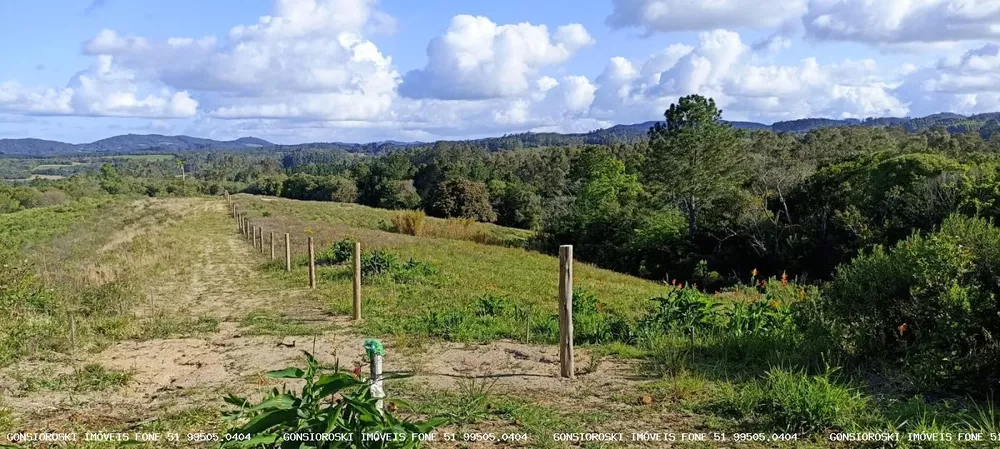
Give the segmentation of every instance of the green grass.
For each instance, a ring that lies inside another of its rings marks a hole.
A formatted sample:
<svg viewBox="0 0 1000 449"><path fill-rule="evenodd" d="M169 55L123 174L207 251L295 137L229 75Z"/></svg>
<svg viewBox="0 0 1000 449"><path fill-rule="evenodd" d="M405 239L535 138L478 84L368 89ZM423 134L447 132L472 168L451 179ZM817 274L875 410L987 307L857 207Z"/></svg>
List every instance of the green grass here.
<svg viewBox="0 0 1000 449"><path fill-rule="evenodd" d="M248 314L242 322L244 335L263 335L286 336L304 336L319 335L328 330L328 326L321 326L299 323L277 312L269 310L257 310Z"/></svg>
<svg viewBox="0 0 1000 449"><path fill-rule="evenodd" d="M127 338L134 338L138 340L147 340L169 338L185 338L218 332L219 321L215 318L209 317L196 317L179 316L173 313L157 313L152 319L148 320L136 334L124 335L122 339Z"/></svg>
<svg viewBox="0 0 1000 449"><path fill-rule="evenodd" d="M41 164L34 167L31 171L36 171L50 169L56 169L68 167L71 167L76 164Z"/></svg>
<svg viewBox="0 0 1000 449"><path fill-rule="evenodd" d="M137 155L121 154L123 155L118 155L106 156L102 159L125 159L140 160L152 162L165 161L174 159L174 155L148 154L135 154Z"/></svg>
<svg viewBox="0 0 1000 449"><path fill-rule="evenodd" d="M6 432L14 430L16 424L14 418L13 413L10 409L3 406L3 402L0 400L0 432Z"/></svg>
<svg viewBox="0 0 1000 449"><path fill-rule="evenodd" d="M737 309L732 302L798 298L807 291L769 282L763 294L747 289L712 298L721 303L720 312L738 313L745 322L738 332L726 327L699 330L694 339L678 329L634 336L629 342L597 338L590 348L599 357L637 361L638 374L652 379L616 396L616 405L625 411L565 410L533 400L519 400L493 391L485 381L462 380L452 391L423 391L409 384L402 398L414 403L415 413L443 412L452 418L454 426L472 431L482 428L528 431L532 436L530 447L562 447L550 438L553 432L603 428L607 421L641 419L645 410L635 404L639 394L649 394L656 399L650 413L680 414L691 418L682 425L717 432L800 432L804 439L791 447L830 447L822 432L903 429L952 432L996 429L997 418L991 406L943 404L921 400L925 411L905 410L889 396L872 395L864 389L864 372L833 375L824 371L826 363L838 362L821 356L823 348L799 333L757 331L778 325L755 317L750 309ZM397 348L422 348L433 340L488 342L506 338L531 343L554 343L558 265L557 258L519 248L391 232L387 226L393 212L345 204L240 196L238 200L256 224L279 235L279 260L285 231L292 235L293 271L286 274L281 261L264 263L264 280L288 288L303 288L306 282L305 239L312 236L317 254L346 237L360 242L368 258L377 250L391 274L408 261L434 268L417 276L382 275L366 279L363 286L363 318L358 333L392 339ZM615 316L632 326L655 310L650 298L667 295L671 287L578 263L574 267L574 285L587 292L574 302L586 302L591 295L593 309L576 314L577 335L600 335L602 327L616 323L603 318ZM318 267L319 290L311 294L341 316L351 314L352 270L348 262ZM776 307L765 311L781 319ZM748 447L769 447L766 442ZM577 366L585 372L595 367Z"/></svg>
<svg viewBox="0 0 1000 449"><path fill-rule="evenodd" d="M553 441L552 433L585 432L594 431L587 427L588 415L569 411L559 411L552 407L515 395L501 394L494 391L492 380L470 379L461 379L455 387L443 390L427 388L419 384L408 382L390 385L389 399L400 398L412 407L409 411L422 416L443 416L450 420L442 431L456 433L462 443L462 434L512 434L527 435L527 439L494 443L509 447L553 448L569 447L566 443Z"/></svg>
<svg viewBox="0 0 1000 449"><path fill-rule="evenodd" d="M19 390L23 393L28 393L42 391L70 391L78 393L99 392L121 387L126 385L131 381L133 376L132 372L108 369L99 364L91 363L69 373L54 374L50 371L33 371L29 372L21 371L15 373L14 378L19 384Z"/></svg>
<svg viewBox="0 0 1000 449"><path fill-rule="evenodd" d="M251 218L260 217L265 213L274 214L307 221L316 221L331 225L341 225L345 227L396 232L392 220L395 215L406 212L380 209L349 203L303 201L241 194L233 196L248 213ZM447 239L472 239L504 246L520 246L533 235L533 231L504 227L487 223L467 223L461 220L448 220L426 216L425 234L431 236L439 235Z"/></svg>
<svg viewBox="0 0 1000 449"><path fill-rule="evenodd" d="M777 429L787 432L815 433L832 430L848 431L854 428L868 406L867 401L855 390L839 385L828 374L811 376L801 372L772 368L762 379L745 383L723 402L742 418L761 420L762 428L766 430Z"/></svg>
<svg viewBox="0 0 1000 449"><path fill-rule="evenodd" d="M283 233L291 235L293 259L299 260L306 253L305 240L311 235L317 255L344 238L357 239L366 255L376 251L391 255L399 265L413 260L418 271L366 280L363 289L363 332L378 335L432 336L457 341L489 341L504 338L533 342L554 342L559 263L557 258L524 249L474 243L469 241L411 236L380 230L378 224L387 212L354 205L296 201L280 199L255 200L248 208L257 208L254 223L277 235L279 259L283 252ZM575 287L595 295L604 311L632 319L643 316L652 305L648 298L665 293L667 286L577 262L574 267ZM318 292L333 312L345 315L351 314L352 277L349 265L317 267ZM305 264L295 264L292 273L284 273L279 262L266 264L272 281L290 287L301 286L306 278ZM479 313L484 298L494 298L507 304L502 313Z"/></svg>
<svg viewBox="0 0 1000 449"><path fill-rule="evenodd" d="M204 223L202 218L190 217L177 227L163 225L179 221L180 216L170 202L141 199L104 197L100 199L84 199L63 205L32 209L0 215L0 239L9 244L0 249L0 265L6 265L0 273L0 317L14 325L0 327L0 367L24 356L47 358L54 353L67 353L73 350L70 328L71 317L76 329L76 350L80 352L99 351L117 340L155 338L215 329L217 323L174 315L148 320L138 318L132 309L148 304L147 286L159 281L176 269L188 266L183 260L191 254L180 250Z"/></svg>

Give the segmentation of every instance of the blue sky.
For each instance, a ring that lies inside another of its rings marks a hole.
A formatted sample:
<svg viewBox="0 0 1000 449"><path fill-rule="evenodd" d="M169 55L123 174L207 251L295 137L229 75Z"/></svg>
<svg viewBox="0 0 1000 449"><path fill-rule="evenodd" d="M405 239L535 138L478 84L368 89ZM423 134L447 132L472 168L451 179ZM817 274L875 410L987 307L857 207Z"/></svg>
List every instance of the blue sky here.
<svg viewBox="0 0 1000 449"><path fill-rule="evenodd" d="M716 98L728 119L766 122L806 117L918 116L943 111L970 113L1000 111L1000 5L991 0L931 0L888 2L872 0L717 0L695 3L684 0L506 1L408 0L152 0L139 2L120 0L0 0L0 138L32 137L82 143L122 133L186 134L225 140L249 135L279 142L457 139L531 130L573 132L655 119L678 97L695 92Z"/></svg>

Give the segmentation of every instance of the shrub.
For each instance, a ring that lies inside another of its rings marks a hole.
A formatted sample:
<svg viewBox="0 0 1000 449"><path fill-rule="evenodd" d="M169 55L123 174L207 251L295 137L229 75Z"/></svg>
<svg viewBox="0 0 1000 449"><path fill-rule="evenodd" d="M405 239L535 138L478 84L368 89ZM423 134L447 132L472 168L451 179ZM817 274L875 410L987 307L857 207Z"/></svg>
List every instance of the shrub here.
<svg viewBox="0 0 1000 449"><path fill-rule="evenodd" d="M240 440L224 443L224 447L250 446L274 448L289 447L292 442L285 442L282 436L287 433L344 433L353 435L352 447L365 448L416 448L421 444L418 439L410 438L411 434L429 432L446 420L438 418L420 422L401 420L385 409L380 413L376 408L377 399L373 398L367 382L339 370L339 365L331 368L324 367L308 352L304 351L308 364L306 370L291 367L281 370L268 372L266 376L273 379L299 379L305 382L300 394L284 389L280 391L276 388L260 403L252 404L245 398L228 395L223 400L238 409L225 413L228 418L245 422L228 430L230 435L251 435L251 441ZM372 433L404 433L408 438L388 445L381 441L365 441L361 436ZM309 447L324 448L340 447L340 442L327 441Z"/></svg>
<svg viewBox="0 0 1000 449"><path fill-rule="evenodd" d="M429 263L412 259L402 264L397 255L393 253L377 249L372 251L363 253L361 259L362 282L369 283L381 278L387 278L398 283L414 283L429 277L436 276L439 272L437 268Z"/></svg>
<svg viewBox="0 0 1000 449"><path fill-rule="evenodd" d="M650 300L658 302L658 307L655 311L645 318L642 324L645 327L661 331L678 331L692 339L697 332L714 329L719 322L720 315L718 311L719 305L709 297L693 288L684 287L671 290L666 296L653 298Z"/></svg>
<svg viewBox="0 0 1000 449"><path fill-rule="evenodd" d="M502 315L509 305L505 298L491 295L485 295L477 299L477 308L476 315L483 317L494 317Z"/></svg>
<svg viewBox="0 0 1000 449"><path fill-rule="evenodd" d="M362 279L388 274L398 269L400 265L396 254L376 249L372 251L362 253L361 262Z"/></svg>
<svg viewBox="0 0 1000 449"><path fill-rule="evenodd" d="M373 203L377 207L387 209L416 209L420 204L420 197L413 185L412 180L387 180L380 183L376 186L375 193L377 202Z"/></svg>
<svg viewBox="0 0 1000 449"><path fill-rule="evenodd" d="M988 388L1000 380L1000 323L997 299L1000 289L1000 230L985 220L955 216L945 221L939 232L924 236L915 234L888 251L879 247L838 268L835 280L827 287L824 305L826 315L832 318L831 331L846 353L864 362L886 362L889 367L901 368L917 382L927 386Z"/></svg>
<svg viewBox="0 0 1000 449"><path fill-rule="evenodd" d="M319 253L316 258L316 265L336 265L350 261L353 255L355 241L348 238L334 243L327 249Z"/></svg>
<svg viewBox="0 0 1000 449"><path fill-rule="evenodd" d="M735 302L730 310L726 311L726 329L729 334L736 337L751 335L769 335L782 333L790 330L792 322L791 315L791 309L788 305L763 299L750 302Z"/></svg>
<svg viewBox="0 0 1000 449"><path fill-rule="evenodd" d="M830 380L831 370L822 375L810 376L802 372L788 371L780 369L770 369L764 378L745 385L738 391L724 401L725 407L743 417L754 417L768 422L770 428L774 426L790 432L814 432L837 429L842 430L851 427L865 410L867 403L858 393L834 383Z"/></svg>
<svg viewBox="0 0 1000 449"><path fill-rule="evenodd" d="M437 184L430 192L426 209L430 214L442 217L452 217L469 218L479 221L491 222L496 221L497 217L490 202L490 196L485 184L465 179L449 179Z"/></svg>
<svg viewBox="0 0 1000 449"><path fill-rule="evenodd" d="M245 192L258 195L277 196L285 196L283 193L283 184L288 183L290 192L296 192L292 194L298 195L301 190L304 180L300 179L292 180L286 180L281 177L263 177L258 179L253 183L246 187Z"/></svg>
<svg viewBox="0 0 1000 449"><path fill-rule="evenodd" d="M396 232L413 236L418 236L423 235L426 218L426 214L422 211L416 210L411 211L405 211L396 213L392 218L393 226Z"/></svg>

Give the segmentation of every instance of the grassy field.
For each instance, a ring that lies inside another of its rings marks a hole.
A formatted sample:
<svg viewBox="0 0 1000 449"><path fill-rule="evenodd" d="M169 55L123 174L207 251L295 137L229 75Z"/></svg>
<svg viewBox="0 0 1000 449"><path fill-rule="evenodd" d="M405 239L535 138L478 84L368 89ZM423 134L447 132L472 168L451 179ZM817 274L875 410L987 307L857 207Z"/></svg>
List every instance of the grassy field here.
<svg viewBox="0 0 1000 449"><path fill-rule="evenodd" d="M275 281L291 286L301 283L307 269L303 256L306 252L305 241L311 235L317 252L322 252L336 242L346 238L360 241L364 251L377 250L394 255L401 264L413 260L420 267L404 279L383 277L365 286L365 330L382 335L416 338L441 337L457 341L483 342L504 338L528 342L553 342L557 337L555 322L558 268L557 258L520 248L484 244L456 239L411 236L388 231L394 212L350 204L306 202L271 198L250 200L240 196L253 221L267 233L276 232L279 262L268 266L268 273ZM592 294L607 311L634 318L643 315L653 304L649 299L667 292L668 286L578 263L574 267L575 287ZM323 287L319 292L333 312L351 314L351 268L347 265L319 266L317 275ZM496 236L496 242L522 241L530 232L485 224L473 224L476 230ZM292 273L286 273L281 262L283 238L285 232L290 234L297 267ZM429 219L428 228L449 226L446 220Z"/></svg>
<svg viewBox="0 0 1000 449"><path fill-rule="evenodd" d="M387 370L411 373L413 377L386 383L391 399L409 402L399 410L405 416L444 416L450 420L442 429L462 435L483 432L524 436L525 440L500 443L461 441L458 447L882 447L831 443L826 437L831 431L988 432L998 429L996 411L982 403L905 396L849 372L798 363L797 355L807 342L767 338L748 339L729 333L635 335L624 339L618 326L633 329L658 308L651 298L677 294L678 288L576 263L574 273L577 296L577 381L558 380L555 321L558 259L517 247L531 232L494 226L429 219L420 237L396 232L393 212L351 205L235 195L235 200L267 237L275 232L277 261L271 261L268 237L260 251L239 235L223 200L205 198L84 200L65 205L0 215L0 238L4 243L4 263L19 269L4 271L2 298L33 298L2 309L10 326L0 329L0 431L37 428L71 430L216 432L226 427L219 414L222 391L257 397L282 383L262 379L261 372L302 364L301 349L309 350L328 363L359 364L362 339L375 336L387 343ZM366 274L362 323L350 323L352 284L350 266L339 262L334 244L346 238L361 241L367 266L385 270ZM678 441L603 443L558 442L552 434L572 432L670 432ZM317 290L307 289L306 237L313 237L320 262ZM954 442L903 442L892 447L990 447ZM682 433L727 434L726 442L679 441ZM295 266L289 274L283 267L283 236L290 233ZM725 304L741 301L739 290L718 296ZM796 441L774 443L771 434L796 434ZM800 291L775 283L774 294ZM76 343L69 333L69 316L75 319ZM457 447L440 441L430 447ZM118 447L107 443L79 447Z"/></svg>
<svg viewBox="0 0 1000 449"><path fill-rule="evenodd" d="M174 159L174 155L152 154L139 154L137 155L124 154L120 155L103 156L103 159L127 159L140 160L154 162L161 161L165 161Z"/></svg>
<svg viewBox="0 0 1000 449"><path fill-rule="evenodd" d="M458 428L529 431L538 447L561 447L550 438L552 433L581 429L600 432L655 429L734 434L796 434L797 441L781 442L780 447L838 447L824 437L833 429L849 431L939 433L986 432L997 429L997 416L991 405L969 401L931 401L868 382L862 372L845 372L801 360L799 346L810 342L779 336L747 338L724 332L709 332L692 339L665 335L622 341L595 332L594 317L619 316L630 326L654 309L653 297L670 295L676 288L576 263L574 285L595 300L597 312L583 310L577 317L577 342L591 351L590 361L578 371L603 377L602 363L625 366L642 382L612 382L611 392L580 385L572 394L589 407L535 394L512 393L511 387L493 388L488 376L470 378L444 392L415 382L393 390L425 412L444 409L461 423ZM311 235L321 259L330 246L344 238L360 241L367 252L381 251L418 267L400 276L377 276L364 285L364 320L357 331L390 339L394 347L419 354L441 341L477 344L506 340L535 344L554 344L558 263L554 257L520 249L461 240L411 236L393 232L393 212L350 205L240 196L238 200L258 227L277 235L277 262L263 262L262 269L270 282L292 288L306 283L305 238ZM346 264L319 265L317 298L334 314L351 314L351 270ZM772 280L761 300L772 302L807 293ZM976 443L903 441L897 447L976 447ZM295 266L291 274L283 271L283 233L290 233ZM718 296L721 305L738 300L745 294L735 291ZM636 399L648 396L652 404L636 406ZM743 445L773 447L770 443L746 441ZM477 225L501 235L510 231ZM601 403L601 410L592 409L595 400ZM698 442L679 445L701 447Z"/></svg>

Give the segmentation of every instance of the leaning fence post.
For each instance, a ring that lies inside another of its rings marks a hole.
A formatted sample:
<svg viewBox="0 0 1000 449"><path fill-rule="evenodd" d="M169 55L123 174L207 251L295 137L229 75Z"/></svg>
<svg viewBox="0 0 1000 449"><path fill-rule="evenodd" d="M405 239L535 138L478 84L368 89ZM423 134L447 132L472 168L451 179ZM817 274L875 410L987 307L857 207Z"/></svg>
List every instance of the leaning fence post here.
<svg viewBox="0 0 1000 449"><path fill-rule="evenodd" d="M309 270L309 283L310 289L316 289L316 281L315 264L314 251L313 238L308 236L308 254L309 262L308 266Z"/></svg>
<svg viewBox="0 0 1000 449"><path fill-rule="evenodd" d="M273 261L275 258L275 250L274 237L274 233L272 230L269 234L270 252L270 259Z"/></svg>
<svg viewBox="0 0 1000 449"><path fill-rule="evenodd" d="M353 270L354 274L353 279L353 319L357 321L361 319L361 247L360 242L355 242L353 252Z"/></svg>
<svg viewBox="0 0 1000 449"><path fill-rule="evenodd" d="M287 272L291 272L291 258L290 241L290 237L288 233L285 233L284 237L285 247L285 264Z"/></svg>
<svg viewBox="0 0 1000 449"><path fill-rule="evenodd" d="M572 245L561 245L559 253L560 268L559 291L559 331L560 349L561 377L573 379L575 375L573 348L573 328L572 307L573 285L573 256Z"/></svg>

